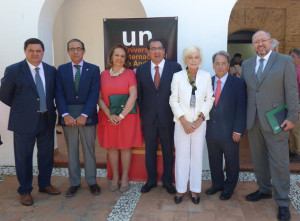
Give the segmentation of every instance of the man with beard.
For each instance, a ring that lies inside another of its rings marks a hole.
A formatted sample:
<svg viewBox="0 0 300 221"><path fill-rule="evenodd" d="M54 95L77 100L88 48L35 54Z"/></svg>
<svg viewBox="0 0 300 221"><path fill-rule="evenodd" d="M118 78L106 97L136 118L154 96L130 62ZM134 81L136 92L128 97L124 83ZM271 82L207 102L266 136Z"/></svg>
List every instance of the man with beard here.
<svg viewBox="0 0 300 221"><path fill-rule="evenodd" d="M247 87L248 96L247 103L247 126L251 151L255 174L259 188L257 191L246 196L246 201L259 201L257 200L272 198L272 190L274 187L274 198L279 207L277 218L280 220L290 220L290 213L289 209L290 201L288 196L290 189L289 157L288 140L289 135L288 131L294 127L298 117L298 89L295 70L292 58L289 56L277 53L271 50L273 39L268 31L260 30L253 35L252 40L253 47L257 55L243 62L242 67L242 76L245 80ZM266 116L266 112L285 104L287 109L287 116L281 126L285 128L281 132L274 134Z"/></svg>

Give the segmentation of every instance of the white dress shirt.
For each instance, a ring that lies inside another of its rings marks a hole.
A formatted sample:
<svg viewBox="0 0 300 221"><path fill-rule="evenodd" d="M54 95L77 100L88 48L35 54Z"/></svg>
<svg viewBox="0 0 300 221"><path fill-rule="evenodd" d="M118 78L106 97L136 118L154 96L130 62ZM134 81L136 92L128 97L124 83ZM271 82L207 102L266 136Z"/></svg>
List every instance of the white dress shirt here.
<svg viewBox="0 0 300 221"><path fill-rule="evenodd" d="M215 75L214 88L214 94L215 94L218 83L218 80L222 81L221 82L221 93L222 91L222 90L226 82L228 76L228 72L220 79L216 76L218 75Z"/></svg>
<svg viewBox="0 0 300 221"><path fill-rule="evenodd" d="M263 62L263 67L262 71L263 71L266 65L271 53L272 53L272 50L270 50L270 52L262 58L265 60ZM260 57L257 55L256 60L255 72L256 74L259 67L260 63L259 59L260 61L261 57Z"/></svg>
<svg viewBox="0 0 300 221"><path fill-rule="evenodd" d="M39 74L41 78L43 85L43 86L45 92L45 96L46 95L46 91L45 76L43 67L42 62L37 66L37 67L33 65L26 60L30 69L34 82L36 83L35 80L36 70L34 69L38 67L39 69Z"/></svg>
<svg viewBox="0 0 300 221"><path fill-rule="evenodd" d="M151 60L151 71L152 79L154 82L155 71L156 73L155 66L159 66L159 70L160 76L161 77L165 62L165 59L163 59L159 65L154 64Z"/></svg>

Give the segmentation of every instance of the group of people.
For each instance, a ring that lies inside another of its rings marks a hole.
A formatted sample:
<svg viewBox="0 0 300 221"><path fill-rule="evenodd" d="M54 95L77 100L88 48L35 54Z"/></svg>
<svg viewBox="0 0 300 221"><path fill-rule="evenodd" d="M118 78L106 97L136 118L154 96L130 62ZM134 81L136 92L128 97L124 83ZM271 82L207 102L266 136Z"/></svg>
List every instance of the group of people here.
<svg viewBox="0 0 300 221"><path fill-rule="evenodd" d="M145 163L148 176L147 182L141 188L141 193L146 193L157 186L157 156L158 140L160 140L163 157L162 185L168 193L175 194L174 203L180 203L189 188L191 201L199 205L202 179L202 157L205 140L207 143L212 181L212 186L204 192L209 196L221 191L220 200L230 200L238 181L239 171L239 143L246 127L247 128L255 175L259 187L257 191L246 196L246 200L253 201L271 198L274 188L274 198L279 207L278 220L290 220L289 208L290 202L288 195L290 186L289 168L288 133L297 122L299 109L299 94L295 67L292 57L274 52L271 48L273 40L267 31L261 30L253 34L252 45L257 55L243 62L241 72L238 77L229 74L230 64L230 55L223 50L213 54L212 61L215 76L201 69L202 56L201 49L194 45L185 48L183 54L184 70L178 63L164 59L165 45L161 39L155 38L149 40L147 45L150 61L139 66L135 73L128 67L128 52L124 45L115 45L109 52L106 65L107 69L100 74L100 68L83 60L85 52L84 43L78 39L72 39L67 44L67 49L71 62L61 65L57 69L43 62L44 44L38 39L32 38L25 41L24 48L26 59L6 68L4 76L1 81L0 100L11 107L8 129L14 132L14 148L17 177L20 184L18 189L21 204L28 206L33 204L32 193L32 157L35 141L37 141L39 174L38 179L39 191L54 195L60 194L59 190L50 183L53 164L54 131L56 119L56 107L58 111L58 122L63 128L68 150L70 187L66 194L67 198L74 196L80 187L81 177L79 157L79 136L84 156L85 178L93 195L101 194L96 179L95 139L98 133L100 147L108 149L108 158L113 174L109 186L109 190L126 192L130 187L128 174L131 162L131 147L142 145L142 133L145 141ZM266 112L283 104L287 105L287 116L281 126L284 128L282 132L274 134L267 120ZM299 83L300 51L296 49L290 53L296 56ZM173 185L174 143L175 147L175 186ZM223 155L225 159L226 171L226 179L223 170ZM295 144L299 141L299 130L296 134ZM97 114L97 104L100 110Z"/></svg>

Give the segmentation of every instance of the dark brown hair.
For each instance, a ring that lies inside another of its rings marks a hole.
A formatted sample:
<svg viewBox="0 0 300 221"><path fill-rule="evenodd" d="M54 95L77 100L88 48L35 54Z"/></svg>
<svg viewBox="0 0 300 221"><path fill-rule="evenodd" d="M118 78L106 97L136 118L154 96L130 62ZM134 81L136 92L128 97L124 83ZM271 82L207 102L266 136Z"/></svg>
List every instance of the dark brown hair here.
<svg viewBox="0 0 300 221"><path fill-rule="evenodd" d="M124 50L125 52L125 61L123 66L126 68L129 68L128 60L129 61L127 48L122 44L116 44L118 45L114 45L110 50L107 58L106 67L106 69L109 69L113 67L113 64L112 57L115 49L120 48Z"/></svg>

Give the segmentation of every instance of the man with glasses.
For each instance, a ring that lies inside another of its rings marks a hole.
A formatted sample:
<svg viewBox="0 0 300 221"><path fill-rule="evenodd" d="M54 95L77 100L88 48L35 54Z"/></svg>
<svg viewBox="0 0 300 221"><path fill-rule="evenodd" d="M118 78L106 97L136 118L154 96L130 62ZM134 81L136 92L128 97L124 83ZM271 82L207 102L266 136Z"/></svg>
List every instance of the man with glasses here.
<svg viewBox="0 0 300 221"><path fill-rule="evenodd" d="M147 46L148 50L148 54L151 60L139 66L136 71L138 86L138 102L140 109L142 121L145 143L145 149L146 167L148 175L147 183L141 188L141 192L144 193L149 192L152 188L157 186L157 180L158 176L157 171L157 159L158 137L160 138L161 148L163 156L163 173L161 179L163 183L163 187L171 194L175 194L176 192L175 188L172 184L173 180L173 168L174 132L173 114L169 104L169 99L171 92L170 87L172 79L174 73L180 71L181 67L178 63L170 61L164 59L165 51L165 47L163 41L157 38L149 39Z"/></svg>
<svg viewBox="0 0 300 221"><path fill-rule="evenodd" d="M289 208L290 202L289 198L290 184L289 162L288 139L289 135L288 131L293 128L298 118L298 106L299 102L298 95L298 89L295 69L292 58L289 56L277 53L271 50L271 46L273 41L269 32L261 30L253 34L252 41L253 47L257 55L247 60L242 63L242 76L246 82L248 95L247 104L247 122L246 126L248 130L249 140L255 174L257 181L259 187L257 191L246 196L246 201L259 201L257 200L272 198L272 191L274 187L274 198L279 207L277 216L278 220L290 220L290 213ZM287 109L287 116L281 125L285 129L275 135L266 117L266 112L285 104Z"/></svg>
<svg viewBox="0 0 300 221"><path fill-rule="evenodd" d="M208 195L212 195L222 190L220 197L221 200L226 200L230 199L238 182L239 172L239 143L244 132L246 124L246 86L244 80L228 73L230 66L230 57L228 53L224 51L219 51L212 56L213 65L216 75L212 77L212 81L215 97L215 101L209 115L210 119L207 123L206 138L207 142L212 181L212 186L204 192ZM226 169L226 179L224 178L223 163L223 155L225 159Z"/></svg>
<svg viewBox="0 0 300 221"><path fill-rule="evenodd" d="M98 66L88 63L83 60L83 56L85 53L84 43L77 39L72 39L67 44L67 50L72 62L58 66L58 71L56 79L57 84L56 95L56 102L59 115L59 124L63 126L63 128L68 150L69 178L71 185L66 194L67 197L71 197L75 195L80 186L81 178L81 174L79 156L79 135L81 143L84 159L85 179L93 195L100 195L100 188L96 181L95 139L96 137L96 126L98 122L97 111L97 105L99 96L100 84L100 70Z"/></svg>
<svg viewBox="0 0 300 221"><path fill-rule="evenodd" d="M52 186L50 181L53 167L54 141L54 131L56 119L56 115L54 102L55 92L55 81L56 69L42 61L44 53L44 46L43 42L36 38L32 38L25 41L24 46L25 60L7 67L4 76L1 81L0 94L0 100L11 108L8 125L8 130L13 131L14 143L14 149L16 172L19 183L18 193L20 194L20 201L22 205L29 206L33 205L33 199L31 195L32 189L32 160L34 147L36 141L38 150L37 157L39 174L38 179L39 192L43 192L52 195L56 195L61 194L59 190Z"/></svg>

